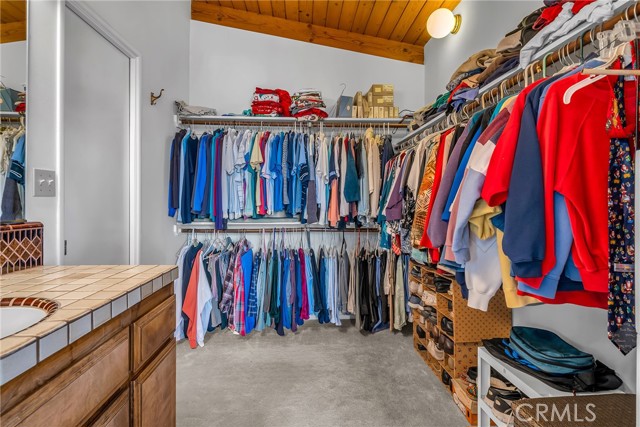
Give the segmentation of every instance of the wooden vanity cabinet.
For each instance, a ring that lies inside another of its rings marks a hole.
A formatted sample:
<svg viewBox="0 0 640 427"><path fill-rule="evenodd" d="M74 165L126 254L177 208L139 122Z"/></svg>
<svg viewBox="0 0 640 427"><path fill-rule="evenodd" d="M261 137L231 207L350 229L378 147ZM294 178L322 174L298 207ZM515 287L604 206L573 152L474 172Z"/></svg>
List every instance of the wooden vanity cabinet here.
<svg viewBox="0 0 640 427"><path fill-rule="evenodd" d="M4 427L22 426L38 427L83 425L87 426L122 427L137 426L172 427L176 425L176 345L173 336L175 325L175 298L173 294L173 286L169 284L132 307L4 385L0 389L1 406L0 424Z"/></svg>

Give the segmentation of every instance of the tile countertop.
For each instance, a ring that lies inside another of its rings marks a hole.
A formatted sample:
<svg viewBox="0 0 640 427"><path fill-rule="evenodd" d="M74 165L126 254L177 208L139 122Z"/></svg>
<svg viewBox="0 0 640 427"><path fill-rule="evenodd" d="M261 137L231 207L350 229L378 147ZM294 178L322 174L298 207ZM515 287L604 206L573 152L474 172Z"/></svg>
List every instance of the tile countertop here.
<svg viewBox="0 0 640 427"><path fill-rule="evenodd" d="M7 274L0 276L0 295L2 299L22 297L44 298L54 300L59 304L58 309L42 321L13 335L0 339L0 385L4 384L99 326L128 309L153 293L173 282L178 276L177 266L131 265L121 266L44 266Z"/></svg>

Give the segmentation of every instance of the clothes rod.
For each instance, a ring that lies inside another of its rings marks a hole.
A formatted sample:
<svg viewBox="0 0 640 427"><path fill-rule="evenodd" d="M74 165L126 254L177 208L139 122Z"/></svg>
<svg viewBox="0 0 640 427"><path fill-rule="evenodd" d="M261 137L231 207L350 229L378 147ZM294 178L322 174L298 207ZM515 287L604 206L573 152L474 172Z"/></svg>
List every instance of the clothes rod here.
<svg viewBox="0 0 640 427"><path fill-rule="evenodd" d="M210 228L199 227L175 226L175 230L176 234L181 233L204 233L204 234L217 232L228 233L245 233L249 234L254 233L260 233L264 230L271 230L275 229L277 231L284 230L288 232L305 232L307 231L316 233L335 232L353 233L358 232L367 232L378 233L380 228L372 227L363 227L359 228L349 227L344 229L340 229L327 227L306 227L300 223L298 227L292 227L290 224L286 226L276 226L272 224L265 224L265 225L257 228L253 227L247 228L230 228L218 230L212 227Z"/></svg>

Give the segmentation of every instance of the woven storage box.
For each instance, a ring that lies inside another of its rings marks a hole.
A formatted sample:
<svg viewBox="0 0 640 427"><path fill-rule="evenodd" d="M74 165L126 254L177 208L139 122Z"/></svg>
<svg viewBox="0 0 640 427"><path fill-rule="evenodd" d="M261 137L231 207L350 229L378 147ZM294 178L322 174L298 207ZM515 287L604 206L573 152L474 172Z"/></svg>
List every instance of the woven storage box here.
<svg viewBox="0 0 640 427"><path fill-rule="evenodd" d="M514 414L520 414L514 417L514 427L581 427L585 426L594 427L631 427L636 425L635 418L635 394L605 394L603 395L596 395L569 397L553 397L521 400L513 404ZM556 409L556 415L552 418L552 412L554 405ZM541 411L537 409L541 405Z"/></svg>
<svg viewBox="0 0 640 427"><path fill-rule="evenodd" d="M1 243L0 263L2 267L1 273L3 274L43 265L43 224L38 222L29 222L29 223L5 225L0 225Z"/></svg>

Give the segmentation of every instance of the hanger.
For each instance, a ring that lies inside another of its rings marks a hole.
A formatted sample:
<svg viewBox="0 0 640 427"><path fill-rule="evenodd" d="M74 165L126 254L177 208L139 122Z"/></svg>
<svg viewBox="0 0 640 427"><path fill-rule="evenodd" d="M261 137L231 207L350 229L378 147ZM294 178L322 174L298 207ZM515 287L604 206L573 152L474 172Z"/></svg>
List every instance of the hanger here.
<svg viewBox="0 0 640 427"><path fill-rule="evenodd" d="M608 75L613 75L610 71L624 71L624 73L616 74L615 75L640 75L640 70L607 70L606 74L603 70L606 69L614 63L620 56L624 55L625 51L630 45L626 43L618 46L605 64L594 69L587 69L583 70L583 74L589 74L589 77L573 85L566 90L563 96L563 100L564 104L569 104L573 95L578 91L604 78Z"/></svg>

